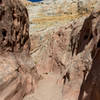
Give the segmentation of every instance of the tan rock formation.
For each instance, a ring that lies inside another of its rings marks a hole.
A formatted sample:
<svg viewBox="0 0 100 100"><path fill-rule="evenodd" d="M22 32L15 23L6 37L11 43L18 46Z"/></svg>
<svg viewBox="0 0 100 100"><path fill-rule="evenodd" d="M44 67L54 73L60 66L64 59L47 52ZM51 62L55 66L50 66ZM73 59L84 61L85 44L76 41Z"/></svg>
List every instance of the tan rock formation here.
<svg viewBox="0 0 100 100"><path fill-rule="evenodd" d="M93 59L92 64L87 76L85 76L85 78L82 84L79 97L79 100L99 100L100 98L100 83L99 76L100 78L99 72L100 74L100 67L99 69L100 65L100 35L99 37L100 31L100 9L99 9L95 11L90 15L90 17L89 18L85 20L83 27L79 34L80 36L78 43L78 47L77 49L78 53L82 51L83 51L87 44L88 45L91 41L91 47L92 53L91 51L92 59Z"/></svg>
<svg viewBox="0 0 100 100"><path fill-rule="evenodd" d="M39 78L33 62L29 54L30 48L29 29L29 23L28 14L26 8L18 1L20 0L0 0L0 100L23 100L24 96L34 90L36 80Z"/></svg>
<svg viewBox="0 0 100 100"><path fill-rule="evenodd" d="M7 1L3 0L2 2L1 0L0 9L0 36L1 34L0 39L0 50L5 51L17 52L21 52L25 50L27 50L27 52L29 52L30 46L29 31L29 26L28 22L29 24L28 14L26 8L18 1ZM18 9L19 7L19 11Z"/></svg>

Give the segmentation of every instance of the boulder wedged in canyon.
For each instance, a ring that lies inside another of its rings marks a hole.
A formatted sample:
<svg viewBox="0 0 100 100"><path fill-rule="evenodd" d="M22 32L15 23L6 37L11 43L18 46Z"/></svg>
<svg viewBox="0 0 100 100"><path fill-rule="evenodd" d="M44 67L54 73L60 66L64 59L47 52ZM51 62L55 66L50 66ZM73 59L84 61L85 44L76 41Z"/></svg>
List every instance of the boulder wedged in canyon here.
<svg viewBox="0 0 100 100"><path fill-rule="evenodd" d="M29 29L29 22L27 10L20 2L19 0L0 0L0 100L23 100L24 96L26 95L32 91L34 91L35 85L35 84L38 80L39 79L36 68L35 67L30 55L29 54L30 48Z"/></svg>

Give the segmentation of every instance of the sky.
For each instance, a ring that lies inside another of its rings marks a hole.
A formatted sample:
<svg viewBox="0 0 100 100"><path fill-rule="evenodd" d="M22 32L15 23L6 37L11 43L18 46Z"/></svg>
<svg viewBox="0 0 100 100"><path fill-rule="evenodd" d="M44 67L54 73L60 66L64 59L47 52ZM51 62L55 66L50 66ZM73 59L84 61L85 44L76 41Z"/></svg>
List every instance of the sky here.
<svg viewBox="0 0 100 100"><path fill-rule="evenodd" d="M35 2L39 2L43 0L30 0L28 1Z"/></svg>

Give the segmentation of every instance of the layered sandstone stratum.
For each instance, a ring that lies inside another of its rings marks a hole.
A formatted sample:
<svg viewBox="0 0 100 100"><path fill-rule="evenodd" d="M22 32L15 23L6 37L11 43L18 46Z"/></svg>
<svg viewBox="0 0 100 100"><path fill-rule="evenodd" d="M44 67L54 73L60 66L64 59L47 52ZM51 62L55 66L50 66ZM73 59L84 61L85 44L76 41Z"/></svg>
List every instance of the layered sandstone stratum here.
<svg viewBox="0 0 100 100"><path fill-rule="evenodd" d="M98 0L45 0L41 2L37 3L33 3L26 0L0 0L0 100L100 100L100 34L100 6L99 8L100 1Z"/></svg>

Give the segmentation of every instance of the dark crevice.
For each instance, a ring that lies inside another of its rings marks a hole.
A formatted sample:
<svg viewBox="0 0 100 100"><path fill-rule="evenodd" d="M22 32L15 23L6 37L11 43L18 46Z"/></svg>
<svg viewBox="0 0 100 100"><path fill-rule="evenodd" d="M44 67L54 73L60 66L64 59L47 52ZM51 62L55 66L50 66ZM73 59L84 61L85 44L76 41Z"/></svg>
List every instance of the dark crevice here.
<svg viewBox="0 0 100 100"><path fill-rule="evenodd" d="M18 30L16 33L16 36L18 36L19 32Z"/></svg>
<svg viewBox="0 0 100 100"><path fill-rule="evenodd" d="M22 23L24 26L26 22L26 18L24 17L20 17L20 21L22 21Z"/></svg>
<svg viewBox="0 0 100 100"><path fill-rule="evenodd" d="M97 48L100 48L100 39L97 44Z"/></svg>
<svg viewBox="0 0 100 100"><path fill-rule="evenodd" d="M5 15L5 11L1 11L0 14L0 19L1 21L4 15Z"/></svg>
<svg viewBox="0 0 100 100"><path fill-rule="evenodd" d="M7 51L11 51L12 53L13 49L12 45L9 40L8 43L7 42L6 47L12 47Z"/></svg>
<svg viewBox="0 0 100 100"><path fill-rule="evenodd" d="M2 0L0 0L0 4L2 4Z"/></svg>
<svg viewBox="0 0 100 100"><path fill-rule="evenodd" d="M87 33L84 37L84 40L87 40L88 39L88 35Z"/></svg>
<svg viewBox="0 0 100 100"><path fill-rule="evenodd" d="M13 20L17 19L16 18L13 14Z"/></svg>
<svg viewBox="0 0 100 100"><path fill-rule="evenodd" d="M90 41L93 37L93 36L91 33L90 37Z"/></svg>
<svg viewBox="0 0 100 100"><path fill-rule="evenodd" d="M63 77L64 81L64 85L66 83L66 79L68 79L69 82L70 80L70 73L68 71Z"/></svg>
<svg viewBox="0 0 100 100"><path fill-rule="evenodd" d="M44 72L44 74L48 75L47 71L45 74Z"/></svg>
<svg viewBox="0 0 100 100"><path fill-rule="evenodd" d="M2 16L5 15L5 11L2 11Z"/></svg>
<svg viewBox="0 0 100 100"><path fill-rule="evenodd" d="M23 43L22 41L21 46L25 46L24 45L28 39L30 37L26 36L28 37L24 38Z"/></svg>
<svg viewBox="0 0 100 100"><path fill-rule="evenodd" d="M6 37L7 31L4 29L2 29L2 33L3 37Z"/></svg>
<svg viewBox="0 0 100 100"><path fill-rule="evenodd" d="M2 20L2 16L0 14L0 22Z"/></svg>
<svg viewBox="0 0 100 100"><path fill-rule="evenodd" d="M58 34L59 38L61 35L59 32Z"/></svg>

